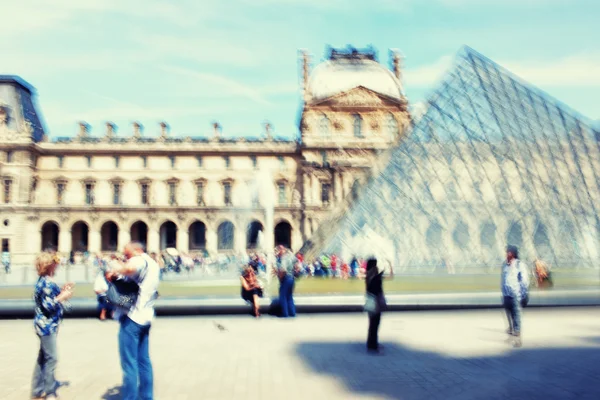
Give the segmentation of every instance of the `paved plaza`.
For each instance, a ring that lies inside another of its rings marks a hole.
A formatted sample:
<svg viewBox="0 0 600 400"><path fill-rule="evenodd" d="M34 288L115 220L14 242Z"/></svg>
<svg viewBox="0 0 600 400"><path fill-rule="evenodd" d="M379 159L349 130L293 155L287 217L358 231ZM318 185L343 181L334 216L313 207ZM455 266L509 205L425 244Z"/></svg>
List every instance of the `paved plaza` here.
<svg viewBox="0 0 600 400"><path fill-rule="evenodd" d="M513 349L506 341L504 317L502 310L388 313L384 315L380 332L386 353L381 356L368 356L363 348L368 320L364 314L300 315L296 320L284 320L268 317L257 320L245 316L229 317L157 318L151 333L151 354L154 365L156 398L165 400L206 399L484 399L599 399L600 393L600 308L563 308L559 309L526 310L523 349ZM59 335L59 355L58 378L71 383L60 391L61 399L119 399L120 372L116 340L118 324L88 319L65 320ZM0 399L21 399L29 398L29 386L38 344L29 320L0 321Z"/></svg>

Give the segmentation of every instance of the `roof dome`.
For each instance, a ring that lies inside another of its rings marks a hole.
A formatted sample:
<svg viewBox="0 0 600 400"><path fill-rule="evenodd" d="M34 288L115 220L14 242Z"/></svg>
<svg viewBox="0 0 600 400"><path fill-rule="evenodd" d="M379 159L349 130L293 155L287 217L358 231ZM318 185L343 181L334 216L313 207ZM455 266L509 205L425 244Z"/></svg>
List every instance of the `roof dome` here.
<svg viewBox="0 0 600 400"><path fill-rule="evenodd" d="M319 100L327 98L339 93L361 86L392 98L400 100L404 98L401 84L391 71L382 66L380 63L371 59L342 59L329 60L320 64L315 68L310 77L308 83L308 91L313 100Z"/></svg>

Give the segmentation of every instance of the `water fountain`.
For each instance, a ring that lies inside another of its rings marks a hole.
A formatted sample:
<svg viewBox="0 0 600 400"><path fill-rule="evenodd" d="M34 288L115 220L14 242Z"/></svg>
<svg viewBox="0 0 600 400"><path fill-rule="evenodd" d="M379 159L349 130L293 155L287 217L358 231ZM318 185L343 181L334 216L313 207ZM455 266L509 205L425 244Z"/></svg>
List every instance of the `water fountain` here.
<svg viewBox="0 0 600 400"><path fill-rule="evenodd" d="M263 208L265 215L265 224L262 231L258 232L257 249L266 255L266 261L267 279L269 282L271 276L270 271L274 264L274 223L275 191L272 174L268 168L264 167L257 172L254 180L250 182L248 189L250 195L247 199L258 198L260 206Z"/></svg>

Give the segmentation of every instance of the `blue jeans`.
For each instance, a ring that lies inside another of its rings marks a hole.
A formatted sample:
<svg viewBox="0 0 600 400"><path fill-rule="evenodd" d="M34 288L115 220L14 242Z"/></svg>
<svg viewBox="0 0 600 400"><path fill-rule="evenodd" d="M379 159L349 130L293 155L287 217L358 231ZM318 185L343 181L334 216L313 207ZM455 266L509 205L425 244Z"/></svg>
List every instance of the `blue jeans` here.
<svg viewBox="0 0 600 400"><path fill-rule="evenodd" d="M282 317L295 317L296 311L293 296L295 281L293 277L287 274L282 280L280 286L279 295Z"/></svg>
<svg viewBox="0 0 600 400"><path fill-rule="evenodd" d="M49 395L55 394L58 385L55 376L55 371L57 363L57 349L56 345L57 337L57 333L44 336L38 336L40 340L40 348L34 372L32 386L32 398L40 397L44 394Z"/></svg>
<svg viewBox="0 0 600 400"><path fill-rule="evenodd" d="M504 296L503 302L509 325L509 329L514 335L519 336L521 328L521 315L522 307L520 302L518 298L510 296Z"/></svg>
<svg viewBox="0 0 600 400"><path fill-rule="evenodd" d="M150 325L144 326L138 324L125 316L120 319L119 344L120 359L123 372L123 381L121 392L123 400L153 400L153 374L151 362L149 355L149 339Z"/></svg>

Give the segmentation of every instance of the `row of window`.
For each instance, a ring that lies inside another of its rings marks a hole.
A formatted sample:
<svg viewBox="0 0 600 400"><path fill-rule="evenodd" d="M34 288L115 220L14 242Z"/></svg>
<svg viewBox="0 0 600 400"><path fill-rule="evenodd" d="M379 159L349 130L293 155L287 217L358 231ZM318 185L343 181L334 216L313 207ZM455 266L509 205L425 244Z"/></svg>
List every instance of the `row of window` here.
<svg viewBox="0 0 600 400"><path fill-rule="evenodd" d="M4 179L3 182L3 200L4 204L10 204L12 200L11 196L12 184L12 180L10 179Z"/></svg>
<svg viewBox="0 0 600 400"><path fill-rule="evenodd" d="M395 117L390 112L386 116L386 129L388 134L393 141L398 133L398 123ZM363 130L364 120L360 114L352 114L353 124L353 131L354 137L360 138L364 137L363 134ZM331 122L329 118L323 113L319 122L319 132L322 137L329 137L331 128Z"/></svg>
<svg viewBox="0 0 600 400"><path fill-rule="evenodd" d="M118 182L113 182L112 187L112 205L122 205L122 183ZM89 182L85 184L85 205L95 205L95 183ZM143 205L150 205L150 183L140 183L140 203ZM229 206L233 205L232 198L232 183L227 181L222 183L223 187L223 201L225 205ZM201 181L196 183L196 204L200 206L205 206L205 183ZM289 205L285 183L277 183L278 205ZM177 205L177 182L168 182L168 200L170 205ZM327 206L330 202L331 184L327 183L322 183L321 192L321 202ZM64 195L66 187L66 182L56 182L57 196L57 204L62 206L64 199ZM5 199L9 199L7 203L10 201L10 181L5 181ZM252 206L259 207L258 193L254 192L252 200ZM6 182L9 182L7 187Z"/></svg>
<svg viewBox="0 0 600 400"><path fill-rule="evenodd" d="M252 155L250 158L252 165L253 169L258 169L258 161L256 156ZM283 156L277 156L280 167L280 169L285 170L285 160ZM227 169L231 168L231 161L229 156L223 156L224 163ZM147 156L140 156L143 168L148 168L148 160ZM58 164L59 168L64 168L64 156L57 156ZM120 156L113 156L115 169L120 167ZM203 157L199 155L197 157L196 155L197 165L199 168L203 168ZM176 156L169 156L171 168L176 168ZM86 156L87 167L90 168L92 167L92 156Z"/></svg>
<svg viewBox="0 0 600 400"><path fill-rule="evenodd" d="M95 205L95 182L87 182L85 185L85 205ZM118 182L113 182L112 187L112 205L122 205L122 183ZM145 205L150 205L150 183L140 183L140 204ZM196 183L196 203L200 206L205 206L205 183L201 181ZM222 183L223 187L223 200L225 205L232 206L232 183L227 181ZM5 204L11 203L12 179L3 179L3 200ZM281 182L277 184L278 201L279 205L288 205L288 199L285 184ZM169 200L169 205L177 205L177 182L168 182ZM323 204L327 205L330 203L331 183L322 183L321 192L321 200ZM64 201L64 195L66 188L66 182L60 181L56 183L57 197L57 204L62 205ZM254 192L252 200L253 206L259 206L258 193Z"/></svg>

